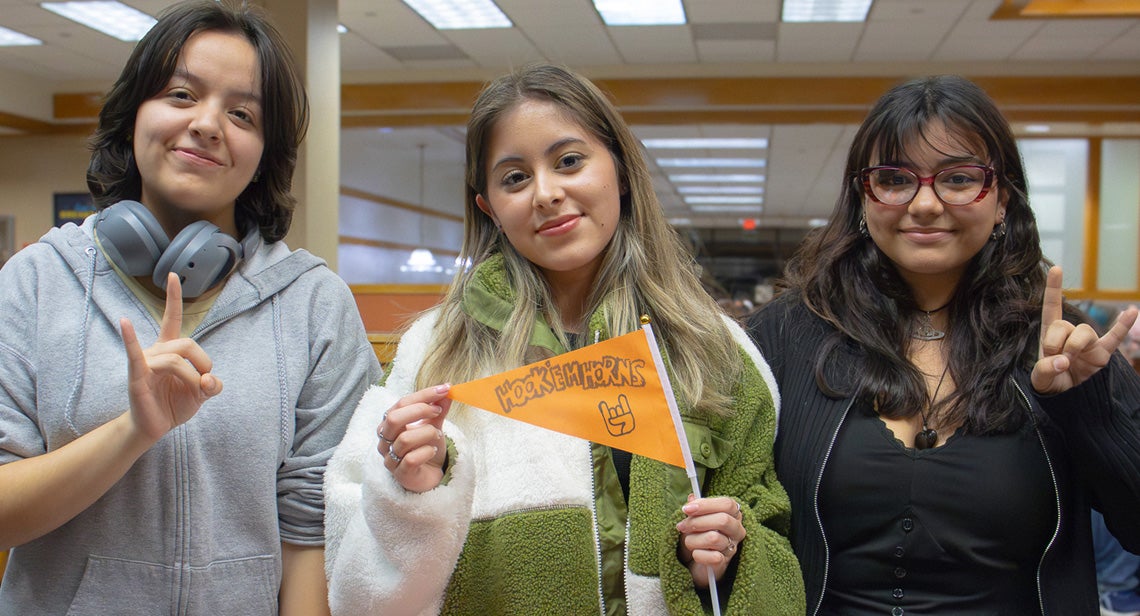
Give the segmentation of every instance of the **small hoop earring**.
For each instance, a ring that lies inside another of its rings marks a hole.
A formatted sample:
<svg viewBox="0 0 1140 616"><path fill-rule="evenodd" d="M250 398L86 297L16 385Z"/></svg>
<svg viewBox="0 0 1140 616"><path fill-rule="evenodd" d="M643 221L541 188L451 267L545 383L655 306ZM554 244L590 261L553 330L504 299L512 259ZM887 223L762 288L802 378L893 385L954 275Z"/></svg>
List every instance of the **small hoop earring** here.
<svg viewBox="0 0 1140 616"><path fill-rule="evenodd" d="M861 236L867 239L870 239L870 235L865 215L863 215L860 219L858 227L859 232Z"/></svg>
<svg viewBox="0 0 1140 616"><path fill-rule="evenodd" d="M251 183L256 183L259 181L260 177L260 171L259 169L255 171L255 172L251 179Z"/></svg>
<svg viewBox="0 0 1140 616"><path fill-rule="evenodd" d="M1004 220L995 227L990 236L990 240L997 241L1005 237L1007 233L1007 226Z"/></svg>

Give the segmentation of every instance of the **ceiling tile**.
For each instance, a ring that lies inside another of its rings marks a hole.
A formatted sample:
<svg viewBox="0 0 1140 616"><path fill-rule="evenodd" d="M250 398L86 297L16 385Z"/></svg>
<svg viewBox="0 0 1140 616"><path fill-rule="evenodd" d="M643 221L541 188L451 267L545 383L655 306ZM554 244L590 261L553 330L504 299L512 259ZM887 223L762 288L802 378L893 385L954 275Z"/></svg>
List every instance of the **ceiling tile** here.
<svg viewBox="0 0 1140 616"><path fill-rule="evenodd" d="M339 21L377 47L397 47L444 44L448 41L436 29L403 3L396 0L376 0L362 8L344 9L343 4L339 12Z"/></svg>
<svg viewBox="0 0 1140 616"><path fill-rule="evenodd" d="M543 56L517 28L508 28L504 29L458 30L445 32L454 45L479 65L493 69L497 69L504 66L517 66L531 62L545 60Z"/></svg>
<svg viewBox="0 0 1140 616"><path fill-rule="evenodd" d="M947 28L963 16L971 4L971 0L939 0L935 2L916 2L912 0L875 0L868 15L867 23L875 23L888 22L894 23L937 22Z"/></svg>
<svg viewBox="0 0 1140 616"><path fill-rule="evenodd" d="M696 50L693 44L688 26L621 26L609 28L610 34L620 54L625 61L632 64L644 64L695 63L697 59Z"/></svg>
<svg viewBox="0 0 1140 616"><path fill-rule="evenodd" d="M604 27L590 24L564 26L548 24L529 28L526 32L530 42L550 61L578 67L593 66L620 65L622 59Z"/></svg>
<svg viewBox="0 0 1140 616"><path fill-rule="evenodd" d="M863 30L863 24L830 23L822 24L780 23L777 45L777 61L782 62L849 62L853 56Z"/></svg>
<svg viewBox="0 0 1140 616"><path fill-rule="evenodd" d="M686 15L690 24L718 23L740 23L763 22L776 23L780 18L781 0L722 0L718 1L698 0L688 0L685 4Z"/></svg>
<svg viewBox="0 0 1140 616"><path fill-rule="evenodd" d="M1101 60L1140 60L1140 26L1138 24L1108 43L1092 55L1092 59Z"/></svg>
<svg viewBox="0 0 1140 616"><path fill-rule="evenodd" d="M776 41L745 41L699 40L695 42L699 61L703 63L740 63L771 62L775 60L776 54Z"/></svg>
<svg viewBox="0 0 1140 616"><path fill-rule="evenodd" d="M935 21L917 21L903 25L898 22L880 22L868 23L854 55L855 62L905 62L928 61L941 41L947 36L947 24Z"/></svg>
<svg viewBox="0 0 1140 616"><path fill-rule="evenodd" d="M371 44L352 31L340 36L340 54L342 71L391 70L400 68L400 63L382 50Z"/></svg>
<svg viewBox="0 0 1140 616"><path fill-rule="evenodd" d="M536 26L548 26L575 27L591 25L598 27L604 27L602 20L589 0L579 0L556 2L540 2L533 0L496 0L496 5L519 27L524 29Z"/></svg>

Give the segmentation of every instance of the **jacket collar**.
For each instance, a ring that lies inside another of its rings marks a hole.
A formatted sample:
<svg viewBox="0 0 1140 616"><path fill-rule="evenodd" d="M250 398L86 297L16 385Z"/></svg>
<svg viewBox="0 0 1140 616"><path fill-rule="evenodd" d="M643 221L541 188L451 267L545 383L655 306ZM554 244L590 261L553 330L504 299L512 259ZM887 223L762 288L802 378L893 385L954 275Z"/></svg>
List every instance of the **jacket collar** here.
<svg viewBox="0 0 1140 616"><path fill-rule="evenodd" d="M511 317L518 296L509 279L502 254L496 253L476 265L469 281L464 289L461 305L464 312L482 324L501 332ZM541 313L538 313L530 338L530 345L545 348L556 354L560 354L566 351ZM610 334L604 320L605 307L591 314L587 322L588 335L591 342L608 338Z"/></svg>

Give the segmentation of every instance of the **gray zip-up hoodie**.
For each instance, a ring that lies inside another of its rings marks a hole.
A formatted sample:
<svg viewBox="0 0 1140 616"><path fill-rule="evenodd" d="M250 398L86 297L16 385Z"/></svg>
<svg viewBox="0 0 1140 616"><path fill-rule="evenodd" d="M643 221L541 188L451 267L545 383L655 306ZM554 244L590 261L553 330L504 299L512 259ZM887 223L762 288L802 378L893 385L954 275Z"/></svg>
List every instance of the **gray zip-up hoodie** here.
<svg viewBox="0 0 1140 616"><path fill-rule="evenodd" d="M226 283L193 337L213 360L213 371L224 383L224 391L204 404L193 418L164 436L97 502L57 530L13 549L0 590L0 615L53 614L242 614L276 614L281 572L280 541L304 545L323 545L323 477L325 466L364 390L379 379L380 369L347 286L316 257L302 250L291 251L281 242L257 245ZM94 245L92 216L80 227L70 225L48 232L41 241L17 253L0 272L0 465L57 449L128 410L127 362L117 323L122 316L132 320L143 348L153 345L160 326L125 285Z"/></svg>

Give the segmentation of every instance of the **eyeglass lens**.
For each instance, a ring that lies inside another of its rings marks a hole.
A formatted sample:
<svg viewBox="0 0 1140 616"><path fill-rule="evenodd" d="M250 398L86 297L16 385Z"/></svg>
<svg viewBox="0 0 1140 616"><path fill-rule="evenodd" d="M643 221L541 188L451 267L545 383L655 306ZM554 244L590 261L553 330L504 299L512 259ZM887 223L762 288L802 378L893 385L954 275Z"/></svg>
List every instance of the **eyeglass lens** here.
<svg viewBox="0 0 1140 616"><path fill-rule="evenodd" d="M944 169L933 176L932 186L937 196L945 203L955 205L965 205L973 202L985 187L986 172L985 168L974 166L964 166ZM916 173L904 168L881 168L871 170L868 174L868 180L874 195L880 202L891 205L903 205L909 203L916 195L922 183Z"/></svg>

